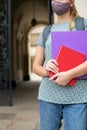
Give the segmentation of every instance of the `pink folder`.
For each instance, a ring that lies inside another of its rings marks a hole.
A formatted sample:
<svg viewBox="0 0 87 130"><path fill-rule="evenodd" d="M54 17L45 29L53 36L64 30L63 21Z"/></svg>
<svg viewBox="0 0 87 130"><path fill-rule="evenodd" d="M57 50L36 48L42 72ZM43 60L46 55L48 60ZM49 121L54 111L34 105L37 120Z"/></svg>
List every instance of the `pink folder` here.
<svg viewBox="0 0 87 130"><path fill-rule="evenodd" d="M57 55L56 60L58 63L59 72L66 71L73 68L82 63L83 63L83 62L85 59L85 55L72 49L65 46L61 46ZM73 86L75 84L76 80L76 78L75 78L71 80L68 84L71 86ZM51 71L49 77L50 75L50 77L54 75L53 71L52 73Z"/></svg>
<svg viewBox="0 0 87 130"><path fill-rule="evenodd" d="M84 60L87 60L87 31L67 31L63 32L51 32L52 47L52 58L56 58L58 52L61 45L63 45L77 51L86 55L86 59ZM87 75L82 75L84 76L79 77L79 79L87 79Z"/></svg>

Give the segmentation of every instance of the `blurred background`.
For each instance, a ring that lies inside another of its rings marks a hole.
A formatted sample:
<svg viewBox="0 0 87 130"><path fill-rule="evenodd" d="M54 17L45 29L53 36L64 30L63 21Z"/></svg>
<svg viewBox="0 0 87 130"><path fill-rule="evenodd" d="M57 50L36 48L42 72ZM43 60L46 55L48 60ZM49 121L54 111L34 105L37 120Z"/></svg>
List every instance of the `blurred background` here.
<svg viewBox="0 0 87 130"><path fill-rule="evenodd" d="M32 66L34 60L36 49L38 38L43 29L49 24L53 24L56 20L56 15L52 12L51 5L51 0L4 0L0 0L0 87L1 91L0 92L1 98L0 102L2 105L4 101L5 103L5 99L11 106L12 102L12 89L16 88L17 84L22 82L25 81L41 81L41 77L40 77L33 73ZM81 16L86 18L87 16L86 9L87 1L85 0L75 0L75 3L79 13Z"/></svg>
<svg viewBox="0 0 87 130"><path fill-rule="evenodd" d="M34 60L36 49L38 38L40 34L47 25L56 22L56 15L52 13L51 6L51 0L0 0L0 130L17 130L21 129L22 130L39 130L39 121L38 104L37 97L38 93L38 89L42 78L33 73L32 66ZM75 3L77 8L80 15L81 16L87 18L87 10L86 12L87 4L87 0L75 0ZM63 125L61 129L62 130L63 130ZM8 106L13 106L11 107Z"/></svg>

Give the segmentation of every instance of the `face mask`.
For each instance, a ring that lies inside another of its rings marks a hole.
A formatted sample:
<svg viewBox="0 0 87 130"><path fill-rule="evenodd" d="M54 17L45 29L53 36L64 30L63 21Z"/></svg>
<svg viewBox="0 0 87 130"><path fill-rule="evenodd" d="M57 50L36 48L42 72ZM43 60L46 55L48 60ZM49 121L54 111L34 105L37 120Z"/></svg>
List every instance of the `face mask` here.
<svg viewBox="0 0 87 130"><path fill-rule="evenodd" d="M64 3L57 1L56 1L52 3L52 9L56 14L60 16L61 15L68 11L68 10L70 7L70 2Z"/></svg>

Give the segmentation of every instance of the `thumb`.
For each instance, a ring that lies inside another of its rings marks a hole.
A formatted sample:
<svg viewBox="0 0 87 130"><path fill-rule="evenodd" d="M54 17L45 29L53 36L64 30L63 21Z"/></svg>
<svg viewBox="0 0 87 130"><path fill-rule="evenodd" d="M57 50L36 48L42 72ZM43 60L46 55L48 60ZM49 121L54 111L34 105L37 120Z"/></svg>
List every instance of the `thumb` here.
<svg viewBox="0 0 87 130"><path fill-rule="evenodd" d="M48 79L50 80L54 80L58 77L58 73L57 73L50 78Z"/></svg>

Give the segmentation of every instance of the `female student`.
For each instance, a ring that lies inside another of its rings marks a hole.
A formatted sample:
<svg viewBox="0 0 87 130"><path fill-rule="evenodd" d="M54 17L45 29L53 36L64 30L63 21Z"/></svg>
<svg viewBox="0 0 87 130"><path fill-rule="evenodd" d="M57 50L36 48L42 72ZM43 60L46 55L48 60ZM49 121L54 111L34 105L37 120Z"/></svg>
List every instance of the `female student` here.
<svg viewBox="0 0 87 130"><path fill-rule="evenodd" d="M44 47L43 42L43 32L42 32L39 38L36 54L35 61L34 59L33 69L35 73L42 77L42 79L39 90L38 98L39 102L40 116L40 130L60 130L61 119L63 116L64 126L65 130L86 130L87 120L87 80L78 80L74 86L72 87L69 86L68 83L71 79L77 77L87 74L87 61L85 61L81 64L74 68L67 71L59 72L58 65L58 64L55 59L52 59L51 37L49 33ZM75 25L75 18L79 16L75 6L74 0L52 0L52 9L58 16L58 18L57 23L53 24L50 30L50 32L57 31L74 31L76 30ZM54 72L56 76L53 76L50 80L49 75L50 71ZM87 19L84 19L85 30L87 30Z"/></svg>

